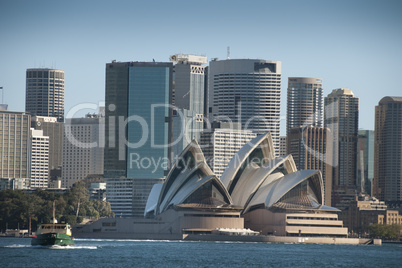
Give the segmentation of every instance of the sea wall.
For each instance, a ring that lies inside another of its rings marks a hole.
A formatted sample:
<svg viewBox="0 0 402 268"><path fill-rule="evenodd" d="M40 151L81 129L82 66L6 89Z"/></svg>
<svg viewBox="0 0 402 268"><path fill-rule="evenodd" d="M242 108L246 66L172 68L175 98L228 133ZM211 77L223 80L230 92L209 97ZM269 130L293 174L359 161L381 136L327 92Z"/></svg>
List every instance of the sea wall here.
<svg viewBox="0 0 402 268"><path fill-rule="evenodd" d="M244 236L222 235L184 235L182 240L205 241L230 241L253 242L259 242L282 243L291 243L314 244L338 244L349 245L370 244L381 245L382 243L381 239L355 238L342 238L320 237L297 237L275 236Z"/></svg>

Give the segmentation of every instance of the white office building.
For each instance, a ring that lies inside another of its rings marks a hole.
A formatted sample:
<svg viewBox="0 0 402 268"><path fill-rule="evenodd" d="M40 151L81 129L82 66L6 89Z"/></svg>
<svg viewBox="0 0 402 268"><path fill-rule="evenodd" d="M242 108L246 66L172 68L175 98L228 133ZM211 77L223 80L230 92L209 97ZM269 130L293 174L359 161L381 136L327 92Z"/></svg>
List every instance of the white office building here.
<svg viewBox="0 0 402 268"><path fill-rule="evenodd" d="M215 121L226 121L239 122L243 130L250 130L258 134L271 133L275 149L277 155L279 148L280 122L281 69L281 62L255 59L230 59L226 60L211 60L209 68L209 86L208 93L209 119Z"/></svg>
<svg viewBox="0 0 402 268"><path fill-rule="evenodd" d="M48 188L49 163L49 137L43 135L43 130L36 130L31 127L31 172L30 187L31 189L42 188Z"/></svg>
<svg viewBox="0 0 402 268"><path fill-rule="evenodd" d="M202 132L201 135L200 147L202 148L206 161L215 175L219 178L222 174L230 161L237 152L249 141L257 136L256 134L249 130L241 130L240 125L238 124L233 124L222 122L213 122L211 129L207 129Z"/></svg>
<svg viewBox="0 0 402 268"><path fill-rule="evenodd" d="M64 126L63 147L62 188L70 188L73 184L79 180L84 179L91 174L103 174L104 170L104 118L96 114L90 114L83 118L67 118Z"/></svg>

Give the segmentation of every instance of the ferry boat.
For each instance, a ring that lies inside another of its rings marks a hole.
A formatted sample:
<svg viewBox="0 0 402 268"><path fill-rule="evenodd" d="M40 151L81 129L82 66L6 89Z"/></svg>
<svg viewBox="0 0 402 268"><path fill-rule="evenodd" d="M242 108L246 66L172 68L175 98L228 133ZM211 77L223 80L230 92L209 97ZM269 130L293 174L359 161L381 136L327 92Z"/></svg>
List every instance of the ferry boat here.
<svg viewBox="0 0 402 268"><path fill-rule="evenodd" d="M35 236L33 236L31 241L31 245L35 245L50 246L54 245L67 246L71 245L72 247L75 243L71 231L71 226L68 224L49 223L51 224L41 224L38 228Z"/></svg>
<svg viewBox="0 0 402 268"><path fill-rule="evenodd" d="M74 240L72 236L71 225L67 223L57 223L55 216L55 206L53 202L53 223L47 224L40 224L34 236L32 236L31 245L54 246L52 245L69 246L75 244Z"/></svg>

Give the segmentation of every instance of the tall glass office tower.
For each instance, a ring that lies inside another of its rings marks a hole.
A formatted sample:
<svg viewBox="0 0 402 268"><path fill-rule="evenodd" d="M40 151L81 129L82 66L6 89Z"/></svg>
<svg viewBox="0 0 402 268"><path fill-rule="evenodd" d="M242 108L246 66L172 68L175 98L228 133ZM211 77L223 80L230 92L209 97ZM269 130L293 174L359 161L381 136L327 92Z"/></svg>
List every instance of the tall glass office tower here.
<svg viewBox="0 0 402 268"><path fill-rule="evenodd" d="M267 132L271 133L277 155L279 151L280 115L281 72L281 62L277 61L270 61L255 59L230 59L226 60L211 60L209 68L209 112L209 120L240 122L243 130L251 130L257 134L261 134Z"/></svg>
<svg viewBox="0 0 402 268"><path fill-rule="evenodd" d="M148 62L114 62L106 64L106 88L105 139L104 174L107 185L107 198L113 210L117 216L138 217L143 217L147 199L153 184L163 181L169 166L169 150L168 145L171 135L170 111L168 106L171 102L172 82L172 63Z"/></svg>
<svg viewBox="0 0 402 268"><path fill-rule="evenodd" d="M39 69L27 69L26 74L26 100L25 111L34 116L56 117L58 122L64 122L64 71L62 70L41 68Z"/></svg>

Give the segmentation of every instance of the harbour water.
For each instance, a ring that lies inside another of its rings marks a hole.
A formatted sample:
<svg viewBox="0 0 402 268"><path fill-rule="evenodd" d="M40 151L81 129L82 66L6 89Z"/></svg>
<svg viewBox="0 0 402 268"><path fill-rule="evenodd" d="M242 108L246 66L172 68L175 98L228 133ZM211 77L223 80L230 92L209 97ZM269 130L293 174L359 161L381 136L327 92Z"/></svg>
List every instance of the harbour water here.
<svg viewBox="0 0 402 268"><path fill-rule="evenodd" d="M2 237L0 241L0 267L150 267L402 267L402 244L385 244L381 246L369 245L336 245L302 244L263 243L227 242L205 242L171 241L127 240L92 239L76 239L75 247L51 247L31 246L29 238L16 238Z"/></svg>

